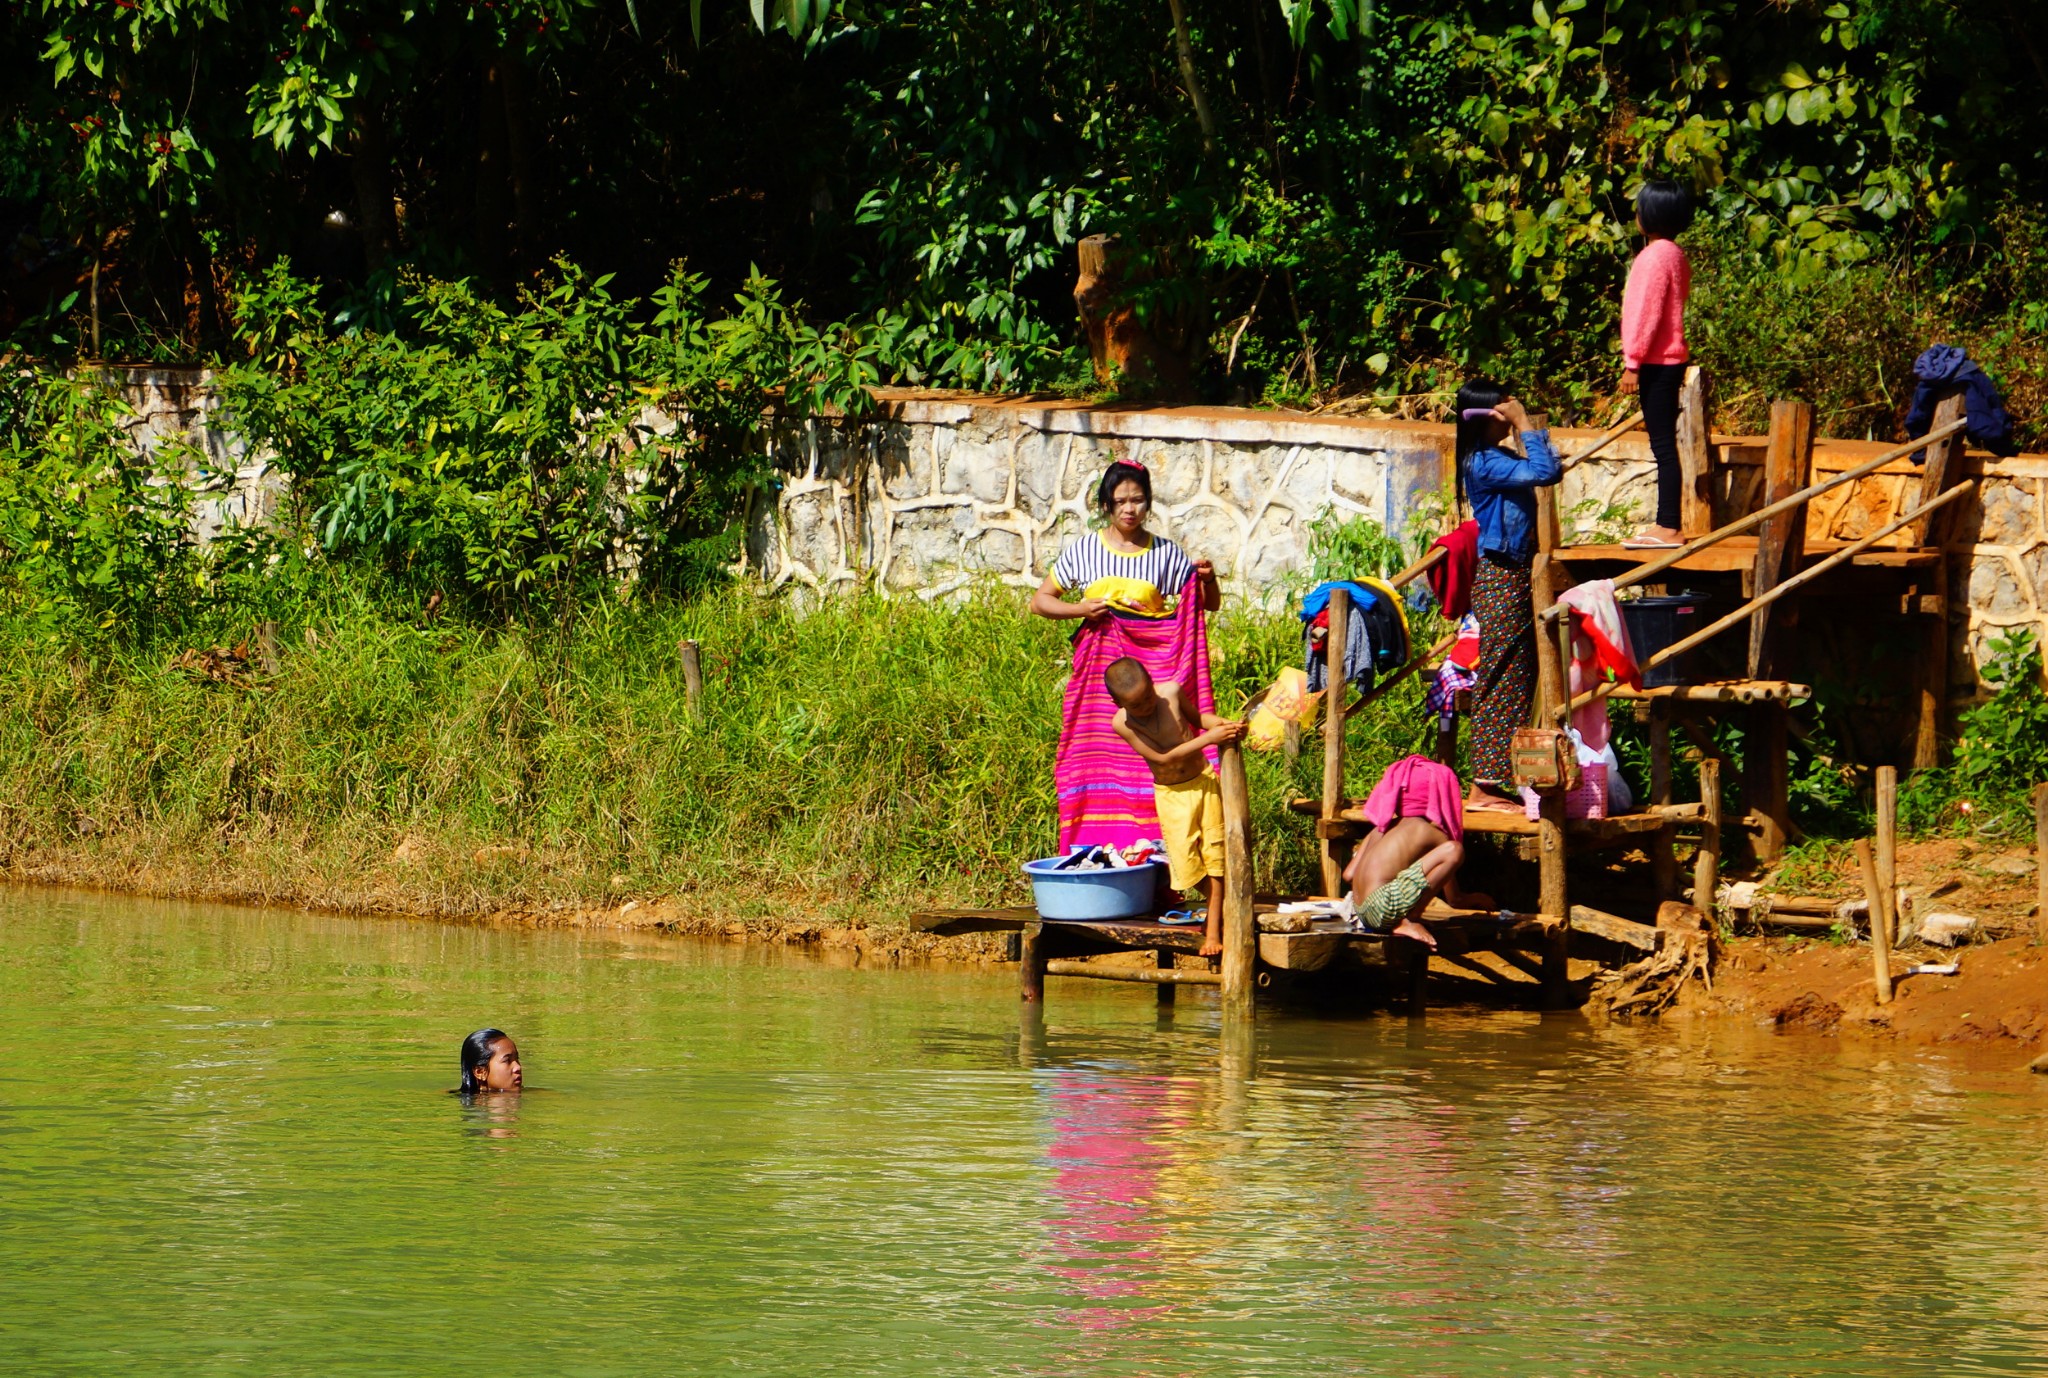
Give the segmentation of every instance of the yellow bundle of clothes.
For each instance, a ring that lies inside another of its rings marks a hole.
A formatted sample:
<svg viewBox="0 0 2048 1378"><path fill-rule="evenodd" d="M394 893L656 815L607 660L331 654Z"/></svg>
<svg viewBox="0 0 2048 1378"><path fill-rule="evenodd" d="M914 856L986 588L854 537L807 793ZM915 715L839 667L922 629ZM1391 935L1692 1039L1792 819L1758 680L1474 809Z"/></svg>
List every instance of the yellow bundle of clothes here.
<svg viewBox="0 0 2048 1378"><path fill-rule="evenodd" d="M1289 667L1281 670L1274 683L1268 688L1248 724L1245 742L1251 750L1268 752L1279 749L1283 742L1287 723L1307 724L1313 720L1321 694L1309 690L1306 672L1299 668Z"/></svg>
<svg viewBox="0 0 2048 1378"><path fill-rule="evenodd" d="M1162 618L1168 615L1165 600L1159 589L1147 580L1122 576L1106 576L1090 582L1083 591L1083 597L1101 599L1116 610L1141 616Z"/></svg>

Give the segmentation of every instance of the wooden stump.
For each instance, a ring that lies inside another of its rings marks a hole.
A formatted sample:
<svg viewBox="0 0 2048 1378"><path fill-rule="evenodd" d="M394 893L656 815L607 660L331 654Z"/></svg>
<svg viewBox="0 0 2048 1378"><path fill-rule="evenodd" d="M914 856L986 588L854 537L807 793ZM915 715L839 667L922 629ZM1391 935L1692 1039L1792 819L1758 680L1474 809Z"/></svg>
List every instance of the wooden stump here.
<svg viewBox="0 0 2048 1378"><path fill-rule="evenodd" d="M1253 909L1252 840L1248 788L1241 744L1229 743L1219 749L1220 780L1224 829L1225 870L1223 904L1222 1008L1226 1023L1250 1022L1253 1012L1257 938Z"/></svg>
<svg viewBox="0 0 2048 1378"><path fill-rule="evenodd" d="M1346 715L1344 705L1347 688L1344 675L1344 659L1348 638L1349 593L1342 588L1332 590L1329 600L1329 630L1326 645L1326 678L1324 726L1325 746L1321 817L1326 821L1334 821L1344 806L1345 742ZM1350 847L1348 841L1325 836L1321 843L1321 877L1324 896L1337 899L1342 893L1344 867Z"/></svg>
<svg viewBox="0 0 2048 1378"><path fill-rule="evenodd" d="M1131 291L1156 277L1156 273L1133 266L1130 254L1110 235L1094 235L1081 240L1077 246L1078 276L1074 297L1099 382L1118 380L1131 393L1168 401L1189 396L1192 391L1191 337L1201 336L1183 321L1141 321L1131 298Z"/></svg>
<svg viewBox="0 0 2048 1378"><path fill-rule="evenodd" d="M1020 997L1023 1002L1037 1004L1043 1001L1046 956L1043 940L1043 924L1036 919L1026 923L1021 934L1019 975L1020 985Z"/></svg>
<svg viewBox="0 0 2048 1378"><path fill-rule="evenodd" d="M1711 915L1715 911L1721 846L1720 762L1710 757L1700 762L1699 775L1702 809L1700 846L1694 861L1693 906Z"/></svg>

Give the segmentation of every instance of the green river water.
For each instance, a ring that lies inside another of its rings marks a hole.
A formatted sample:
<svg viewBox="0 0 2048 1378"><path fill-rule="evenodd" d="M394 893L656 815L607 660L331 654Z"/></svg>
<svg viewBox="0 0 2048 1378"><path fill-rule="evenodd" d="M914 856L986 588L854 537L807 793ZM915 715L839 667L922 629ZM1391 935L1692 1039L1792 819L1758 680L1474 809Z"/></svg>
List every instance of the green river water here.
<svg viewBox="0 0 2048 1378"><path fill-rule="evenodd" d="M1013 977L973 970L851 970L776 952L609 935L483 930L29 892L0 892L0 1374L298 1375L1031 1374L1053 1375L1918 1374L2048 1372L2048 1079L2016 1072L2024 1054L1894 1051L1722 1027L1594 1028L1574 1017L1433 1012L1427 1023L1262 1012L1253 1055L1222 1063L1214 1003L1191 992L1163 1019L1147 989L1054 979L1043 1024L1020 1018ZM461 1035L489 1022L517 1035L531 1091L472 1108L449 1095Z"/></svg>

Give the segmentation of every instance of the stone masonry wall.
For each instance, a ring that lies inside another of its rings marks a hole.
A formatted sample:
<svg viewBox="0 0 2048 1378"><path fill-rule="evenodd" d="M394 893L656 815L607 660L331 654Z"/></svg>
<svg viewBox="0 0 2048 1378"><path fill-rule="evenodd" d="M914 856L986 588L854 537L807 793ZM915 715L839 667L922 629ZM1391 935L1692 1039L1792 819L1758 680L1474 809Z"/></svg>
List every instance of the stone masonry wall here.
<svg viewBox="0 0 2048 1378"><path fill-rule="evenodd" d="M752 505L745 565L769 582L824 591L873 584L892 594L942 598L985 578L1016 587L1036 587L1064 543L1087 528L1089 491L1112 457L1142 461L1154 475L1154 529L1215 564L1229 594L1278 606L1304 567L1311 524L1322 514L1369 517L1400 534L1414 521L1437 522L1449 476L1450 430L1434 424L1210 408L1144 408L887 392L882 418L858 425L812 422L779 425L772 441L781 490ZM2048 455L1999 460L1972 454L1968 469L1982 479L1980 498L1964 504L1948 531L1953 688L1960 698L1980 691L1991 639L2023 626L2048 639ZM123 379L139 448L189 442L205 461L194 526L203 541L227 528L270 521L285 491L285 479L221 423L208 371L134 368ZM1569 537L1638 520L1654 501L1654 468L1639 431L1566 476L1561 503ZM1854 539L1905 510L1918 490L1912 465L1900 462L1814 503L1809 529L1834 539ZM1762 455L1759 441L1737 438L1720 442L1723 508L1744 507ZM1816 477L1842 470L1886 448L1873 443L1824 440L1816 447ZM1567 454L1591 440L1593 432L1557 431L1553 438Z"/></svg>
<svg viewBox="0 0 2048 1378"><path fill-rule="evenodd" d="M785 426L775 438L774 461L785 480L774 502L761 502L751 516L747 563L770 582L827 590L872 582L885 592L943 598L980 579L1035 588L1066 541L1087 528L1089 490L1112 458L1142 461L1154 475L1155 507L1151 528L1215 563L1228 593L1277 604L1306 562L1310 524L1324 513L1371 517L1399 534L1415 519L1437 520L1449 478L1450 428L1426 423L1294 415L1223 408L1090 408L1080 404L889 393L882 419L853 429L821 422ZM2048 538L2041 487L2048 478L2048 456L1999 460L1973 454L1968 468L1983 479L1981 499L1965 505L1948 532L1953 688L1963 698L1983 690L1978 674L1993 637L2026 625L2048 640ZM1654 463L1638 431L1567 475L1560 504L1569 539L1631 527L1654 506ZM1917 492L1916 469L1903 459L1814 503L1809 527L1816 535L1853 540L1908 510ZM1745 486L1760 477L1761 441L1737 438L1720 442L1724 480L1720 506L1746 502ZM1822 441L1815 450L1816 479L1858 464L1887 447L1867 442ZM1566 454L1590 442L1596 432L1559 430L1552 438Z"/></svg>

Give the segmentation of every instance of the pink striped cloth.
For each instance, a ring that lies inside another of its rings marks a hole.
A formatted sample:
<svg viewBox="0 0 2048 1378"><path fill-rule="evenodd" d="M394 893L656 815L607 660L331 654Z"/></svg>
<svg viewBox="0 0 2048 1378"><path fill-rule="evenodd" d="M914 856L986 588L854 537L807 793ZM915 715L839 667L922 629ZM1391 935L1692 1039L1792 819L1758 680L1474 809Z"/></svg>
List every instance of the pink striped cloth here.
<svg viewBox="0 0 2048 1378"><path fill-rule="evenodd" d="M1066 687L1055 771L1060 851L1079 845L1123 845L1160 836L1150 767L1115 731L1111 722L1118 708L1104 685L1104 670L1115 660L1128 654L1146 665L1156 683L1179 682L1185 701L1205 713L1215 712L1200 578L1191 577L1181 592L1174 614L1162 620L1112 614L1095 623L1083 623L1074 641L1072 675Z"/></svg>

